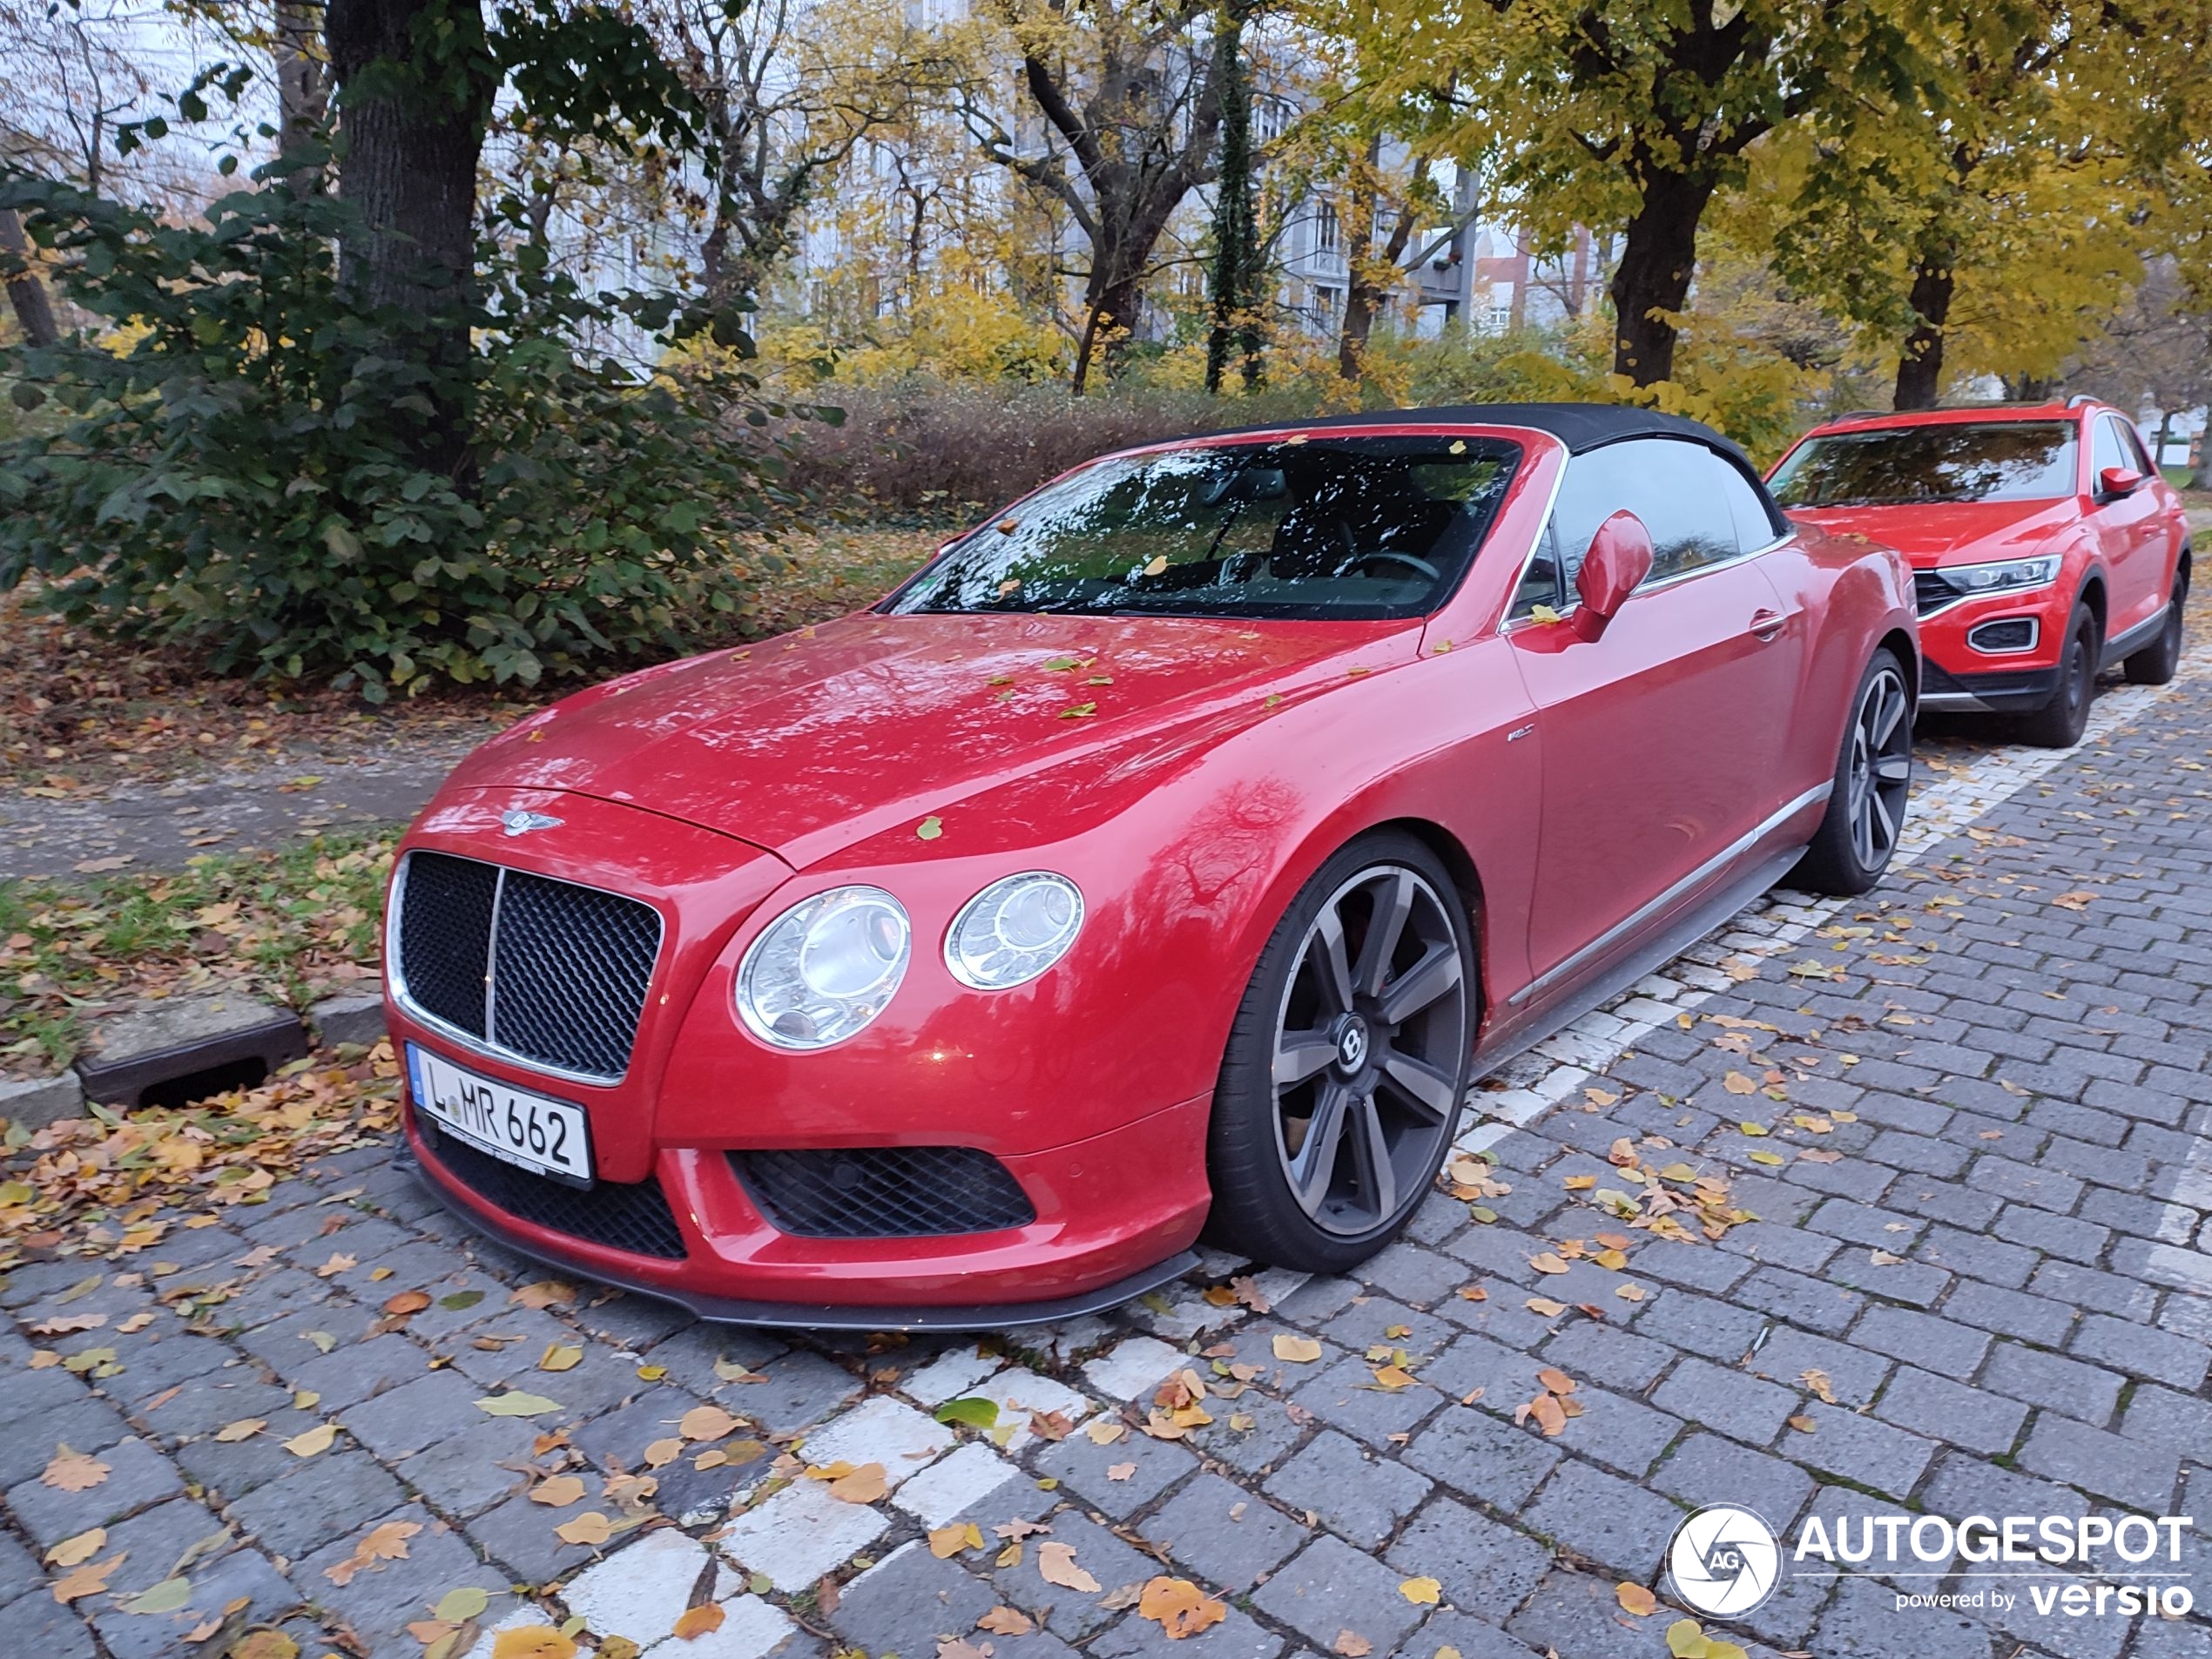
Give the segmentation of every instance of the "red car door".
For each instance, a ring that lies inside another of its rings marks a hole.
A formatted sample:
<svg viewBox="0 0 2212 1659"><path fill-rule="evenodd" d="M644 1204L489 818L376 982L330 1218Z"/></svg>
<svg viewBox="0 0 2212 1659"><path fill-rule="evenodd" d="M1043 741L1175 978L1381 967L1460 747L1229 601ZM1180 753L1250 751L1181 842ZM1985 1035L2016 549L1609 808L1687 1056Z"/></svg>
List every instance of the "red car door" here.
<svg viewBox="0 0 2212 1659"><path fill-rule="evenodd" d="M2164 602L2165 526L2156 491L2141 486L2126 494L2114 495L2104 490L2101 480L2108 468L2142 473L2142 456L2128 442L2118 417L2106 413L2092 421L2089 522L2094 527L2111 584L2105 637L2113 639L2148 619Z"/></svg>
<svg viewBox="0 0 2212 1659"><path fill-rule="evenodd" d="M1760 554L1786 535L1732 461L1687 440L1641 439L1592 449L1571 462L1550 527L1566 597L1595 527L1622 507L1635 512L1653 536L1654 571L1596 641L1581 640L1567 624L1547 622L1525 594L1507 627L1541 732L1541 838L1528 935L1531 974L1562 981L1703 890L1705 877L1723 873L1783 803L1785 742L1803 664L1808 622L1767 577Z"/></svg>

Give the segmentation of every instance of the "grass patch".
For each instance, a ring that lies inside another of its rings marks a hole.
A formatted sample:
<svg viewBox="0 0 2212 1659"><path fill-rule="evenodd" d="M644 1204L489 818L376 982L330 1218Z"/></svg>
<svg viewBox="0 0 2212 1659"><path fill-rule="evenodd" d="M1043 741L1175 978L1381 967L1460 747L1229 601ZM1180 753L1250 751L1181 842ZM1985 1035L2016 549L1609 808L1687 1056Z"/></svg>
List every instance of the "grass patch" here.
<svg viewBox="0 0 2212 1659"><path fill-rule="evenodd" d="M81 1049L88 1018L105 1009L138 1001L217 992L244 992L297 1009L374 975L381 954L379 927L383 886L400 832L395 829L314 837L274 851L202 855L173 873L123 873L81 880L0 880L0 1073L39 1074L67 1064Z"/></svg>

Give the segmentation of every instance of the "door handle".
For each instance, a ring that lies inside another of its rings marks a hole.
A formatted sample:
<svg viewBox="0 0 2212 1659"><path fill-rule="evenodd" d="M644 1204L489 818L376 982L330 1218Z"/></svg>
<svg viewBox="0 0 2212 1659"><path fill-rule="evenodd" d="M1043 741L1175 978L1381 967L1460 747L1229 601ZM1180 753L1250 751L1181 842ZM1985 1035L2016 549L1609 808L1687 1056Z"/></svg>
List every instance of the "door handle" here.
<svg viewBox="0 0 2212 1659"><path fill-rule="evenodd" d="M1771 642L1778 636L1790 620L1789 616L1784 613L1764 608L1753 613L1748 631L1763 642Z"/></svg>

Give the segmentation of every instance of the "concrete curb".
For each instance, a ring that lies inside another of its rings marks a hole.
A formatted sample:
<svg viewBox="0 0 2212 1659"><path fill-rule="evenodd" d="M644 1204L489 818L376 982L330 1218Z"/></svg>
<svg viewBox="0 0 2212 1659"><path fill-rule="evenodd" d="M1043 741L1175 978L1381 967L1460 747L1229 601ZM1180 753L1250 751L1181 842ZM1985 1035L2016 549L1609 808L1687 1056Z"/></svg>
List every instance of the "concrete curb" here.
<svg viewBox="0 0 2212 1659"><path fill-rule="evenodd" d="M36 1130L57 1121L84 1116L84 1092L81 1082L74 1069L56 1076L15 1081L0 1080L0 1118Z"/></svg>

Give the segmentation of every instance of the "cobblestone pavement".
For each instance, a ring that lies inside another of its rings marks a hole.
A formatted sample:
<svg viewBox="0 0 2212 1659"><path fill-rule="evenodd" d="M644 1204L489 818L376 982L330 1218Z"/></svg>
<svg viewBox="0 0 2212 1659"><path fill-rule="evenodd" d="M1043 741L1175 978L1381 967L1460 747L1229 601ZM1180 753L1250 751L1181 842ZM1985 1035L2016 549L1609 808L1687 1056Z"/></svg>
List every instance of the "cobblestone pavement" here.
<svg viewBox="0 0 2212 1659"><path fill-rule="evenodd" d="M1638 1659L1666 1653L1680 1613L1662 1564L1674 1528L1696 1506L1744 1503L1788 1534L1802 1517L2194 1514L2171 1570L2212 1594L2212 654L2200 648L2173 691L2107 691L2086 745L2068 757L1999 751L1925 790L1912 861L1861 901L1768 904L1485 1087L1465 1150L1496 1159L1355 1278L1308 1279L1217 1258L1170 1297L995 1343L833 1339L704 1326L663 1305L578 1285L572 1298L444 1216L381 1151L348 1154L126 1260L40 1263L0 1289L0 1650L40 1659L226 1652L251 1626L277 1624L307 1654L491 1653L499 1626L570 1622L670 1659L797 1655L1098 1656L1461 1655L1463 1659ZM1705 1629L1766 1659L2207 1659L2207 1622L2038 1613L2023 1579L2011 1608L1898 1609L1898 1592L1973 1591L1954 1561L1919 1578L1800 1563L1742 1623ZM1173 1576L1221 1601L1222 1622L1176 1644L1130 1587ZM1687 1204L1683 1240L1608 1212L1653 1185ZM723 1610L704 1635L671 1634L691 1604ZM90 1572L104 1588L62 1604L55 1581Z"/></svg>

